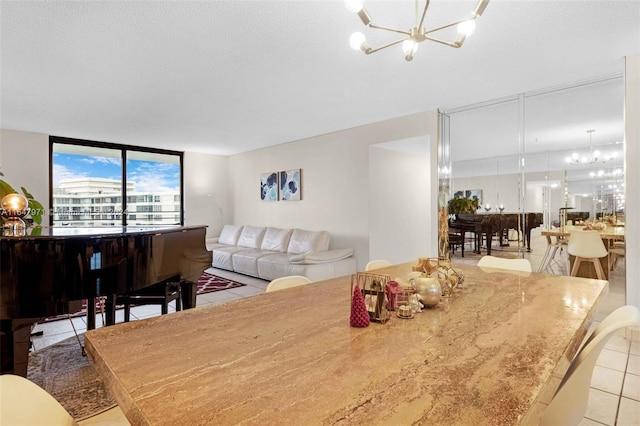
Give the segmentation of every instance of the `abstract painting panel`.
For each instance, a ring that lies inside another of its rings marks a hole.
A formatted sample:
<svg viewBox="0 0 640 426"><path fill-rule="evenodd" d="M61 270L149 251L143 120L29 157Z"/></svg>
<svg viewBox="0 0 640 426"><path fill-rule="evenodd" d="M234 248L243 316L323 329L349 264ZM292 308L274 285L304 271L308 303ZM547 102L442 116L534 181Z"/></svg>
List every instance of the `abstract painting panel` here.
<svg viewBox="0 0 640 426"><path fill-rule="evenodd" d="M265 173L260 175L260 196L262 201L278 201L278 172L272 172L270 173Z"/></svg>
<svg viewBox="0 0 640 426"><path fill-rule="evenodd" d="M296 201L301 199L301 169L292 169L294 170L280 171L280 200L285 200Z"/></svg>

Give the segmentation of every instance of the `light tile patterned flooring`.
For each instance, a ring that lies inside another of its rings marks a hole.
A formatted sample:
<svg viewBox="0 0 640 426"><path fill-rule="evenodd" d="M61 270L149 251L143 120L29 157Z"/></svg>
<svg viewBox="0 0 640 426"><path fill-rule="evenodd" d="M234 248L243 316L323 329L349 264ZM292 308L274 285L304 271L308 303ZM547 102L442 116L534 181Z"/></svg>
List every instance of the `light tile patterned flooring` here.
<svg viewBox="0 0 640 426"><path fill-rule="evenodd" d="M581 424L585 426L597 425L640 426L640 332L634 331L633 339L628 339L624 332L620 332L610 340L599 359L592 378L589 405L586 415ZM269 282L216 269L214 274L246 283L246 286L197 296L197 306L222 303L263 293ZM39 349L74 335L73 326L78 333L84 333L86 329L85 318L75 318L71 321L63 320L36 326L33 331L44 331L43 337L33 337L33 348ZM596 315L595 321L600 321L610 312L625 303L624 262L623 257L611 274L609 292ZM531 262L536 271L546 249L546 239L540 236L538 228L532 237L532 252L524 254ZM132 319L142 319L160 315L160 307L149 305L132 308ZM454 263L476 264L479 258L469 247L465 251L465 259L461 258L459 250L452 257ZM116 316L117 323L123 321L123 312L119 310ZM553 272L561 274L561 263L554 266ZM99 314L95 320L98 327L103 325L102 319ZM503 251L495 251L494 255L512 255ZM175 311L173 303L170 307L170 312Z"/></svg>

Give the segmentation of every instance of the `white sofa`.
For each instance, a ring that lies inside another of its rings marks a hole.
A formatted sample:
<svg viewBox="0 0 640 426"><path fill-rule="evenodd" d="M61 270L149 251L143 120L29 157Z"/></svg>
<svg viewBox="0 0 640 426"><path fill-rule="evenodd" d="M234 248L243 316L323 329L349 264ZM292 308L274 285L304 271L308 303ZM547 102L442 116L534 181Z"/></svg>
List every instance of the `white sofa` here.
<svg viewBox="0 0 640 426"><path fill-rule="evenodd" d="M327 231L312 231L297 229L284 229L272 227L262 227L235 225L225 225L219 237L207 241L207 249L212 252L212 267L219 268L268 280L291 275L303 275L313 281L317 281L356 273L356 265L352 248L329 250L330 237Z"/></svg>

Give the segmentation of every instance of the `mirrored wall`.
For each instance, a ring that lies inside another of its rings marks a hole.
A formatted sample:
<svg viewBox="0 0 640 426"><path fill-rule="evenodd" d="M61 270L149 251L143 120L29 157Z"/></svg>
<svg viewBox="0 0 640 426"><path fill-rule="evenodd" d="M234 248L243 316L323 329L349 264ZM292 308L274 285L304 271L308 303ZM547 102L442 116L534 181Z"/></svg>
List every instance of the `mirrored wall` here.
<svg viewBox="0 0 640 426"><path fill-rule="evenodd" d="M541 230L560 226L560 212L563 207L573 216L593 220L606 216L624 222L624 77L620 74L490 101L443 112L448 116L449 127L448 131L451 160L450 198L456 195L477 195L480 199L477 214L534 212L542 214L542 225L536 228L538 236ZM521 253L528 250L522 242L511 241L509 250Z"/></svg>

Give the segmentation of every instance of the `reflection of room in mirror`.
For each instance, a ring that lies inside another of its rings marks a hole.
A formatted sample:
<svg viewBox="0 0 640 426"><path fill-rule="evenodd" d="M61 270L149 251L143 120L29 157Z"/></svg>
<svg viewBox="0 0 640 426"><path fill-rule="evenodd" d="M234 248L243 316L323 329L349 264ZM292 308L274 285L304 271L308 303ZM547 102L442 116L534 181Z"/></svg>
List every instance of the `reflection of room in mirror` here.
<svg viewBox="0 0 640 426"><path fill-rule="evenodd" d="M621 74L534 92L447 111L450 123L451 169L451 193L472 188L482 191L482 205L503 206L505 212L544 212L544 228L559 224L559 213L561 207L574 207L573 211L589 212L591 218L624 214L624 114L623 110L624 88ZM572 162L565 159L576 157L587 161Z"/></svg>

